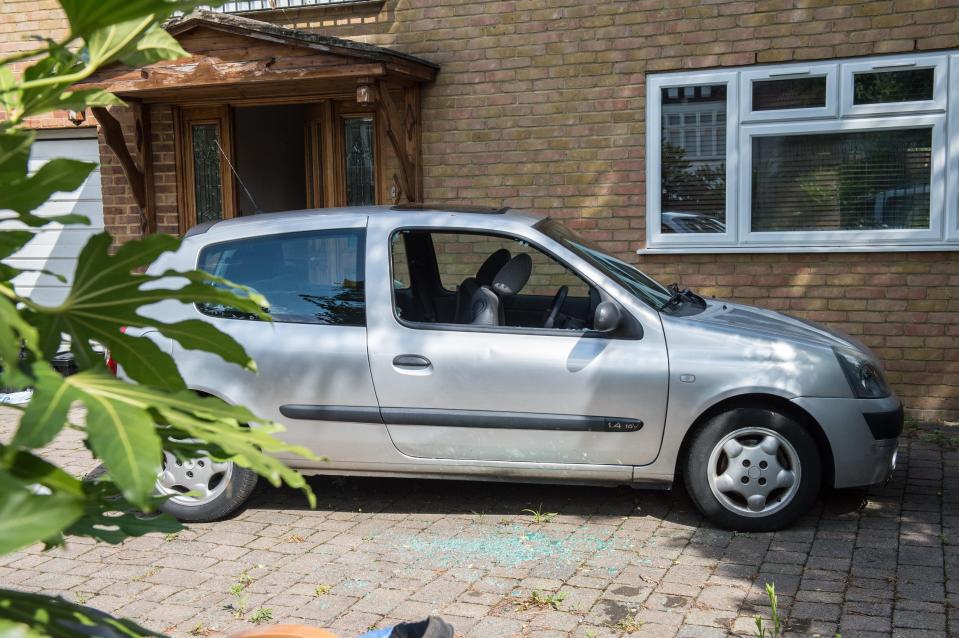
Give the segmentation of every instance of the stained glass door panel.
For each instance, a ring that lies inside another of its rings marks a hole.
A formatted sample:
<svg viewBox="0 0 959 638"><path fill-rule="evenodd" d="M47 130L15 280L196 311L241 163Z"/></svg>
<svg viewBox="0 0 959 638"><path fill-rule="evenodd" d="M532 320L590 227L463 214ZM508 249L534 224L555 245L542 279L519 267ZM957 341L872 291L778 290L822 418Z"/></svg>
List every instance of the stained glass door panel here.
<svg viewBox="0 0 959 638"><path fill-rule="evenodd" d="M372 117L350 117L343 120L343 135L344 145L346 205L351 206L371 205L375 203L375 174L374 125Z"/></svg>
<svg viewBox="0 0 959 638"><path fill-rule="evenodd" d="M214 123L205 123L191 125L194 184L194 199L197 223L216 221L223 218L221 159L218 129L218 125Z"/></svg>

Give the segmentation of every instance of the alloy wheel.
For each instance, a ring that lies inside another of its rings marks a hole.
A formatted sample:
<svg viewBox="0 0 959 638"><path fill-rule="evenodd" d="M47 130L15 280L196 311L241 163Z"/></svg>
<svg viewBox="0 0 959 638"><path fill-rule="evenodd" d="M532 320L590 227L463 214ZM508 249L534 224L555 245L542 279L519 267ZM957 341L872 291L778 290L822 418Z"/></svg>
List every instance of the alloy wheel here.
<svg viewBox="0 0 959 638"><path fill-rule="evenodd" d="M233 462L218 462L205 457L182 461L164 450L164 462L163 467L157 479L156 487L158 494L171 496L170 500L187 506L197 506L213 501L226 489L233 471Z"/></svg>
<svg viewBox="0 0 959 638"><path fill-rule="evenodd" d="M768 428L746 427L731 432L718 442L711 453L707 469L707 476L710 488L717 499L725 508L739 515L750 517L768 516L784 508L796 495L801 481L801 467L796 450L783 436Z"/></svg>

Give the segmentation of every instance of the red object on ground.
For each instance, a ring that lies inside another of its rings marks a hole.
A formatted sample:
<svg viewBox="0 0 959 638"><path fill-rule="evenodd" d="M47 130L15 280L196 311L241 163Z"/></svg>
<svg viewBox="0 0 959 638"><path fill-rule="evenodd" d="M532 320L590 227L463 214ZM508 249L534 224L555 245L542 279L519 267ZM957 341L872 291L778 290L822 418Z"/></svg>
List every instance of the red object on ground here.
<svg viewBox="0 0 959 638"><path fill-rule="evenodd" d="M111 355L108 350L106 358L106 364L108 368L115 377L118 373L118 363ZM127 327L122 325L120 329L121 333L126 333Z"/></svg>

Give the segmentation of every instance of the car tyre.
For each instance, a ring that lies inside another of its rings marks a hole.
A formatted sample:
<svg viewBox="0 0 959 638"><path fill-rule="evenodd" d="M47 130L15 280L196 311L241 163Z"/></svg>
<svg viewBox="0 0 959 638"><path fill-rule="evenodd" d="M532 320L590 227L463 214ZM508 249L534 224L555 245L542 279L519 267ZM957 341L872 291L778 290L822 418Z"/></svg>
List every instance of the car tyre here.
<svg viewBox="0 0 959 638"><path fill-rule="evenodd" d="M791 524L813 505L818 495L822 474L822 465L817 445L809 432L793 418L770 409L743 406L712 416L691 437L683 469L683 476L687 490L699 510L714 523L726 529L761 532L779 530Z"/></svg>
<svg viewBox="0 0 959 638"><path fill-rule="evenodd" d="M159 509L183 522L212 522L230 515L246 501L256 486L258 478L256 473L231 462L216 462L204 457L182 461L165 452L163 467L156 482L156 493L169 497Z"/></svg>

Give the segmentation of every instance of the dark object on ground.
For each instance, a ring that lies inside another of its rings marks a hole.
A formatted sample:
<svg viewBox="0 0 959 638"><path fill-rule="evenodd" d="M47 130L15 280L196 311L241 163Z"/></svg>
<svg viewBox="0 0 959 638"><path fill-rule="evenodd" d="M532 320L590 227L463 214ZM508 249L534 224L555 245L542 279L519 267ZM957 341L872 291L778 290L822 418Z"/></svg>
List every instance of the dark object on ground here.
<svg viewBox="0 0 959 638"><path fill-rule="evenodd" d="M74 357L72 352L67 351L57 353L51 360L52 367L63 376L68 376L77 372L78 368L75 362Z"/></svg>
<svg viewBox="0 0 959 638"><path fill-rule="evenodd" d="M422 621L404 623L394 626L388 638L453 638L454 631L452 626L440 618L432 616Z"/></svg>

